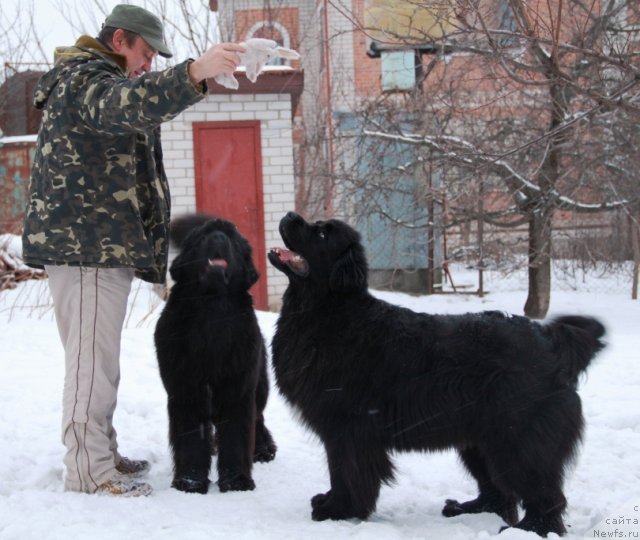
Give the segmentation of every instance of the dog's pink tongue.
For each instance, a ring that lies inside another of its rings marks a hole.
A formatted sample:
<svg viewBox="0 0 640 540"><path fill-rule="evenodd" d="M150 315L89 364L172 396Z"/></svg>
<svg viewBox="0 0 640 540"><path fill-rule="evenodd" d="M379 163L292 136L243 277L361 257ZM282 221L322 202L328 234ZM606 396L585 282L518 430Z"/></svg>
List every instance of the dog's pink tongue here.
<svg viewBox="0 0 640 540"><path fill-rule="evenodd" d="M226 260L222 259L209 259L209 265L214 266L219 266L223 268L227 268L228 264Z"/></svg>
<svg viewBox="0 0 640 540"><path fill-rule="evenodd" d="M290 262L299 258L298 254L292 251L284 249L279 249L278 252L279 257L281 261L286 262Z"/></svg>

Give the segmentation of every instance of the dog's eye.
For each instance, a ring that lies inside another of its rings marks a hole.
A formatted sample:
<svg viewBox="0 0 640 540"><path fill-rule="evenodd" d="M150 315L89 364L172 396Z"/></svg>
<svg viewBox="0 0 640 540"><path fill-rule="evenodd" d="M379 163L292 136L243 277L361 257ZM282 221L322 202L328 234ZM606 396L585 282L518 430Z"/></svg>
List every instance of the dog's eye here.
<svg viewBox="0 0 640 540"><path fill-rule="evenodd" d="M326 237L326 235L324 231L319 231L319 236L321 239L325 239Z"/></svg>

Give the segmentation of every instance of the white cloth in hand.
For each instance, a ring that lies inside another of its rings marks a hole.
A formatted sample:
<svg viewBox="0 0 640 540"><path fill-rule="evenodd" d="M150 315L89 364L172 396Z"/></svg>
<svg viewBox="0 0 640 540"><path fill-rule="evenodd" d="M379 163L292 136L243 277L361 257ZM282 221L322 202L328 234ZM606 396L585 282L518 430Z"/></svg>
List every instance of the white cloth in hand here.
<svg viewBox="0 0 640 540"><path fill-rule="evenodd" d="M239 54L241 62L240 65L245 67L247 78L253 83L256 81L264 66L271 58L277 57L284 58L288 60L296 60L300 58L299 53L294 50L279 46L274 40L259 38L252 38L241 44L247 48L245 52ZM213 78L217 83L227 88L234 89L238 89L239 84L236 78L231 74L223 73Z"/></svg>

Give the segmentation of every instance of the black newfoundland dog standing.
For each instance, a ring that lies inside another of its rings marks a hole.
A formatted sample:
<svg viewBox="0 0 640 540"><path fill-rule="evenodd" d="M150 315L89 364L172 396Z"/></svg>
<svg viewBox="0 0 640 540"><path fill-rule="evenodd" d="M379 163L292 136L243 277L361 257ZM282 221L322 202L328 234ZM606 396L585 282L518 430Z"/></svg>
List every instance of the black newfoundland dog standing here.
<svg viewBox="0 0 640 540"><path fill-rule="evenodd" d="M595 318L565 315L544 326L522 317L490 312L454 316L421 314L378 300L367 292L367 264L358 233L342 221L332 220L310 224L292 212L282 218L279 229L287 249L274 249L268 254L271 263L290 278L273 342L273 361L279 390L323 442L327 455L331 489L311 499L313 520L366 518L375 508L381 485L394 479L390 453L397 451L457 449L462 462L478 483L479 497L465 503L447 499L443 512L446 517L465 513L496 512L510 525L541 534L565 532L562 516L567 503L562 491L563 474L580 441L583 424L580 399L576 391L577 379L603 345L604 328ZM518 504L523 505L525 516L518 522Z"/></svg>
<svg viewBox="0 0 640 540"><path fill-rule="evenodd" d="M161 378L168 395L169 438L174 460L174 477L172 486L182 491L204 493L208 490L212 448L217 448L218 484L220 491L253 490L255 485L251 475L253 461L270 461L275 457L276 446L264 422L263 414L269 391L264 343L257 321L249 289L258 279L249 244L232 222L201 215L190 215L174 221L172 225L172 238L182 249L169 268L174 283L155 330L155 342Z"/></svg>

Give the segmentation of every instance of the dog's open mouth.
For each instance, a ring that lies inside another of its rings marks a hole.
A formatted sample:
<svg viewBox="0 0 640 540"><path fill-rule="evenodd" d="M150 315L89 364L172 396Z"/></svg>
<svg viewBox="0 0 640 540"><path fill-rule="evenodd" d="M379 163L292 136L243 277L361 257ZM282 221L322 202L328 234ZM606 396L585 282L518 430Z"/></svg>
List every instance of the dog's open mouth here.
<svg viewBox="0 0 640 540"><path fill-rule="evenodd" d="M223 269L227 269L228 265L228 262L224 259L219 258L215 258L213 259L209 258L208 261L209 266L214 267L219 267Z"/></svg>
<svg viewBox="0 0 640 540"><path fill-rule="evenodd" d="M210 275L216 275L220 276L223 280L226 285L229 281L228 266L228 262L226 259L218 257L209 257L207 260L207 265L205 268L205 274Z"/></svg>
<svg viewBox="0 0 640 540"><path fill-rule="evenodd" d="M300 255L296 252L280 248L271 248L270 252L276 256L281 263L286 265L296 274L304 277L309 273L309 267L307 261Z"/></svg>

